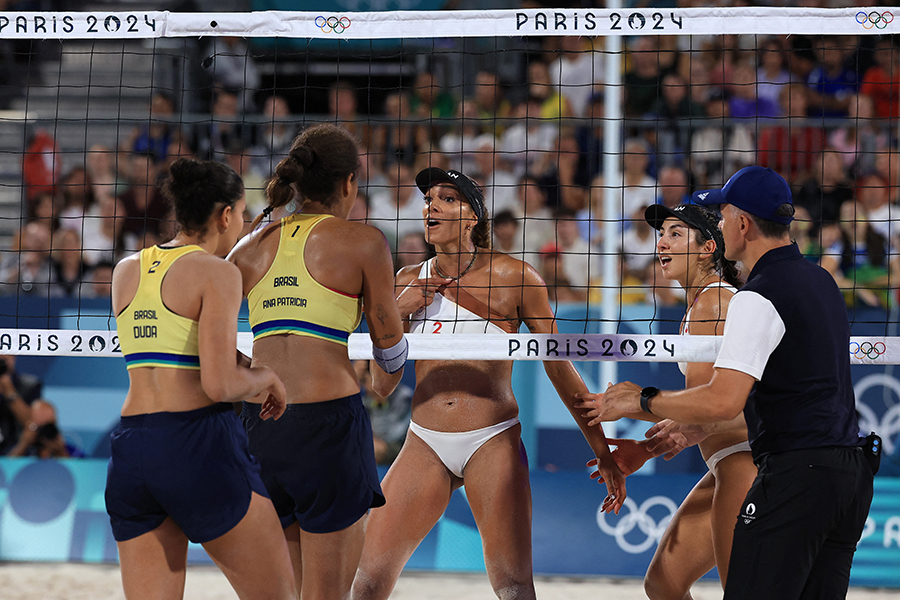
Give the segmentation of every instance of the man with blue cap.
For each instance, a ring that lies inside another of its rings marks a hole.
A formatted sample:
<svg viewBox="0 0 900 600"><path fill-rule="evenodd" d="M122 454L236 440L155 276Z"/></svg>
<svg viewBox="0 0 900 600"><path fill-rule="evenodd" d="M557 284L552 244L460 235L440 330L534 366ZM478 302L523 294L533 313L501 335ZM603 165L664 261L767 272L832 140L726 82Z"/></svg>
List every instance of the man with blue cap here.
<svg viewBox="0 0 900 600"><path fill-rule="evenodd" d="M724 599L834 599L846 597L852 558L869 511L880 443L876 436L860 438L849 361L850 330L845 302L831 275L803 257L788 235L793 213L791 190L785 180L770 169L750 165L734 174L722 188L693 193L693 203L720 206L726 259L740 261L749 277L729 305L721 347L710 383L681 391L663 391L626 382L611 387L603 394L592 395L579 405L597 423L646 412L683 423L703 424L733 419L743 410L748 427L752 453L759 470L736 523Z"/></svg>

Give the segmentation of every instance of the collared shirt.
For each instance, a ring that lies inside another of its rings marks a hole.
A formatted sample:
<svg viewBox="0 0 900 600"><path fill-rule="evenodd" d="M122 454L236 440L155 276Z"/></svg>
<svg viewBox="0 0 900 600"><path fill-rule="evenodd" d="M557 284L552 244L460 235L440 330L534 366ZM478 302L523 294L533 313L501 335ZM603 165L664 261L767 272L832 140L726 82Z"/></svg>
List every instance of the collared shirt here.
<svg viewBox="0 0 900 600"><path fill-rule="evenodd" d="M795 244L771 250L762 256L752 270L747 282L729 304L722 346L714 367L736 370L750 375L757 380L744 408L753 456L757 460L766 454L809 448L859 445L859 432L850 370L849 351L850 328L844 299L830 274L804 258Z"/></svg>

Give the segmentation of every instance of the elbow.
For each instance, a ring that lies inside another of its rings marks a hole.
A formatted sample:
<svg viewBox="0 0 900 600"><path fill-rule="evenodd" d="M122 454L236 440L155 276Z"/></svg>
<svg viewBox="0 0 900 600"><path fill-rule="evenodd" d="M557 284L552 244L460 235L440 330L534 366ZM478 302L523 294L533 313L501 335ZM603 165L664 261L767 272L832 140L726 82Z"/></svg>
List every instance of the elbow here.
<svg viewBox="0 0 900 600"><path fill-rule="evenodd" d="M713 422L731 421L741 414L743 406L739 404L731 402L724 402L714 406L711 416Z"/></svg>
<svg viewBox="0 0 900 600"><path fill-rule="evenodd" d="M225 381L225 377L205 377L201 376L201 384L203 391L207 397L214 402L228 402L232 400L229 388Z"/></svg>

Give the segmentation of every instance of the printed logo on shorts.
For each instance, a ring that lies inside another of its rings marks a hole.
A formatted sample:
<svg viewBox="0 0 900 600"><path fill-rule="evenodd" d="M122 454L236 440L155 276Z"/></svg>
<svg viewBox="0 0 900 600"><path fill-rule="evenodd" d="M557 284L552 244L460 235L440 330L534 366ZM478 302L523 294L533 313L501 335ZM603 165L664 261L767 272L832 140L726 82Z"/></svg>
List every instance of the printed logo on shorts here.
<svg viewBox="0 0 900 600"><path fill-rule="evenodd" d="M743 512L739 517L745 522L743 523L748 524L755 520L756 507L754 503L751 502L746 505Z"/></svg>

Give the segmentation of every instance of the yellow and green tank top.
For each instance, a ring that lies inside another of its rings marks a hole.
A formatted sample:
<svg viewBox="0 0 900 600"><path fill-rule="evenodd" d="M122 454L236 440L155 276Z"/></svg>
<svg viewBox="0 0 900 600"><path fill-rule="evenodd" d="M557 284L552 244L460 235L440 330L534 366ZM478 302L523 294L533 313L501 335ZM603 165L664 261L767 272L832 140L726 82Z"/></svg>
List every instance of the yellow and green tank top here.
<svg viewBox="0 0 900 600"><path fill-rule="evenodd" d="M195 244L173 248L163 248L155 246L140 251L140 279L137 291L131 303L116 318L118 336L128 369L140 367L163 367L187 369L200 369L199 355L198 322L171 312L164 304L161 295L161 286L166 273L178 258L190 253L204 250Z"/></svg>
<svg viewBox="0 0 900 600"><path fill-rule="evenodd" d="M361 297L328 288L314 280L307 270L304 259L304 250L310 233L317 224L332 215L315 215L295 214L281 219L279 246L274 260L266 274L248 294L249 317L254 340L272 335L289 334L318 338L346 345L350 334L359 325L361 317Z"/></svg>

